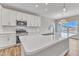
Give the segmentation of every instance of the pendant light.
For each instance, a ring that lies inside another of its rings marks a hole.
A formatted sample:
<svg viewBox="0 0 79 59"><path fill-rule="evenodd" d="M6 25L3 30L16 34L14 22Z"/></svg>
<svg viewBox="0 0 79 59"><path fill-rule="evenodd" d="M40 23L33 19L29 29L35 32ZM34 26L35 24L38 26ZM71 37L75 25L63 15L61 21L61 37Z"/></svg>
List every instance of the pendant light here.
<svg viewBox="0 0 79 59"><path fill-rule="evenodd" d="M66 12L67 11L65 2L63 5L63 10L62 8L63 12Z"/></svg>

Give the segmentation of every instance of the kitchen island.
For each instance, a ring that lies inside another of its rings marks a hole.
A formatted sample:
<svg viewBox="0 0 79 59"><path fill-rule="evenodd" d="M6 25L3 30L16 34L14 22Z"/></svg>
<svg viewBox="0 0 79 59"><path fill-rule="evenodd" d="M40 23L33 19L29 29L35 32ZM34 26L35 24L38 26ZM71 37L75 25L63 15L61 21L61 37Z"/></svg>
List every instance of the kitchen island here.
<svg viewBox="0 0 79 59"><path fill-rule="evenodd" d="M69 42L68 38L64 38L59 36L59 37L56 35L42 35L39 34L35 35L29 35L25 36L27 35L23 36L20 36L20 40L22 45L24 49L23 53L24 51L24 55L29 56L55 56L64 55L69 49Z"/></svg>

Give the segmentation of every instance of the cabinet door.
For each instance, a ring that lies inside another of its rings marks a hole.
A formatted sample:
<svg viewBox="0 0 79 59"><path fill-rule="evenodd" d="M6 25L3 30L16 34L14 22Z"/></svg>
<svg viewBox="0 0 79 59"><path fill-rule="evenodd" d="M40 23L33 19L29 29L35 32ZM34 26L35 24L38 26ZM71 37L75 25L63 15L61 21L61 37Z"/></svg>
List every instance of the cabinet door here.
<svg viewBox="0 0 79 59"><path fill-rule="evenodd" d="M40 26L40 17L32 15L29 15L27 18L27 26Z"/></svg>
<svg viewBox="0 0 79 59"><path fill-rule="evenodd" d="M1 20L2 10L2 6L0 4L0 22Z"/></svg>
<svg viewBox="0 0 79 59"><path fill-rule="evenodd" d="M31 26L31 16L29 14L27 17L27 26Z"/></svg>
<svg viewBox="0 0 79 59"><path fill-rule="evenodd" d="M35 26L35 21L34 23L35 20L33 15L28 15L27 18L27 26Z"/></svg>
<svg viewBox="0 0 79 59"><path fill-rule="evenodd" d="M10 23L11 26L16 26L16 14L17 16L16 11L10 10L9 11L10 21L9 19Z"/></svg>
<svg viewBox="0 0 79 59"><path fill-rule="evenodd" d="M21 21L22 19L23 21L23 14L21 12L17 12L17 20Z"/></svg>
<svg viewBox="0 0 79 59"><path fill-rule="evenodd" d="M2 16L2 6L0 4L0 33L2 30L2 23L1 25L2 21L1 23L2 19L1 20Z"/></svg>
<svg viewBox="0 0 79 59"><path fill-rule="evenodd" d="M2 25L15 26L16 26L16 12L12 10L4 8L2 10Z"/></svg>
<svg viewBox="0 0 79 59"><path fill-rule="evenodd" d="M2 8L2 25L9 25L10 23L9 19L10 20L9 14L9 10L5 8Z"/></svg>
<svg viewBox="0 0 79 59"><path fill-rule="evenodd" d="M9 46L7 45L8 43L7 35L0 35L0 47L2 47Z"/></svg>
<svg viewBox="0 0 79 59"><path fill-rule="evenodd" d="M35 16L35 20L34 23L35 21L35 26L40 26L40 17L39 16Z"/></svg>
<svg viewBox="0 0 79 59"><path fill-rule="evenodd" d="M40 26L41 26L41 18L39 17L37 17L37 25Z"/></svg>
<svg viewBox="0 0 79 59"><path fill-rule="evenodd" d="M16 44L16 34L11 34L9 35L8 36L8 40L9 38L8 44L11 45Z"/></svg>
<svg viewBox="0 0 79 59"><path fill-rule="evenodd" d="M23 21L27 21L28 14L23 13Z"/></svg>
<svg viewBox="0 0 79 59"><path fill-rule="evenodd" d="M35 26L35 21L34 23L35 20L33 14L32 16L31 14L30 19L31 26Z"/></svg>
<svg viewBox="0 0 79 59"><path fill-rule="evenodd" d="M34 16L34 26L37 26L37 16Z"/></svg>

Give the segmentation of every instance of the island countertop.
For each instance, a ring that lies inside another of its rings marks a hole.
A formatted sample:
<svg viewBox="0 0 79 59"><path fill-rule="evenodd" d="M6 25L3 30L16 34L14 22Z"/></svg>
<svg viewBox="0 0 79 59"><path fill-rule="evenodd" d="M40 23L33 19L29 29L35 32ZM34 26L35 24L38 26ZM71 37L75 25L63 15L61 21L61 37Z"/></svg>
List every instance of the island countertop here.
<svg viewBox="0 0 79 59"><path fill-rule="evenodd" d="M20 39L25 51L27 55L31 55L36 53L42 51L42 50L47 48L58 43L59 42L63 41L68 38L63 38L65 39L61 38L57 38L57 35L56 37L52 36L47 35L49 36L37 35L30 35L28 36L20 36ZM54 38L56 39L53 39Z"/></svg>

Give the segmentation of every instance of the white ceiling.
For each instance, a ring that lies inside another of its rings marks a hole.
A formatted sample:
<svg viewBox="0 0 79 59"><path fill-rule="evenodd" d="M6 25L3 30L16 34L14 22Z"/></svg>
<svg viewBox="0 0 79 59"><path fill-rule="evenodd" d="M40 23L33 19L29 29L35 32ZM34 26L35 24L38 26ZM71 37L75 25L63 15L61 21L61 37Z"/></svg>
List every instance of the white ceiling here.
<svg viewBox="0 0 79 59"><path fill-rule="evenodd" d="M67 13L66 11L65 15L62 15L63 10L62 12L63 6L65 4L61 3L50 3L47 5L44 4L46 3L9 3L5 4L2 4L2 5L13 8L22 10L23 11L30 12L30 13L38 15L43 16L54 19L58 19L59 18L71 16L75 15L79 15L79 3L66 3ZM38 4L39 5L36 9L35 5ZM48 10L49 11L45 11L46 7Z"/></svg>

